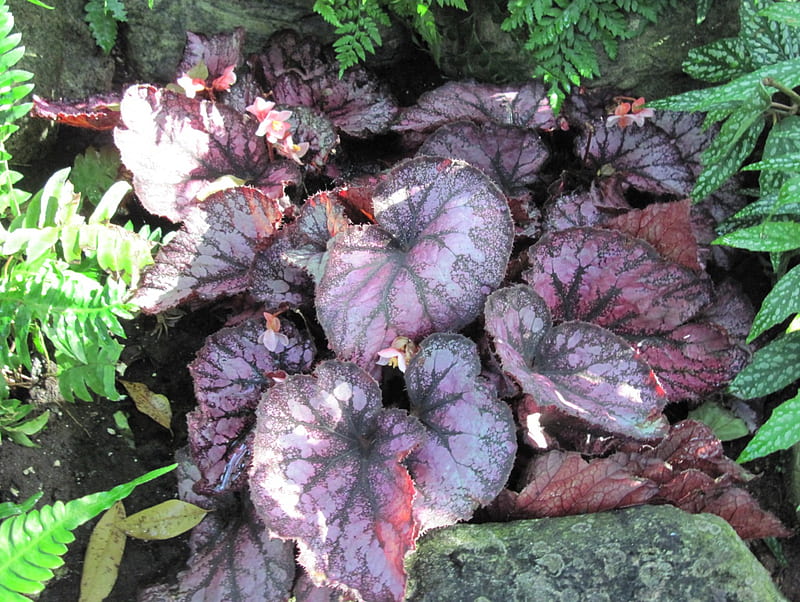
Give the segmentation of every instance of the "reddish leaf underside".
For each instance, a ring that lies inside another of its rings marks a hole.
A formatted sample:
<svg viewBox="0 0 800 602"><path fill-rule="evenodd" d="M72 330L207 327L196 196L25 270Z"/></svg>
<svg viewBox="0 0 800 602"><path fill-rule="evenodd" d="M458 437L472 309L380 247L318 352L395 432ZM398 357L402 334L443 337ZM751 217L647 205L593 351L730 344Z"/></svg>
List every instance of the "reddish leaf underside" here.
<svg viewBox="0 0 800 602"><path fill-rule="evenodd" d="M444 125L431 134L419 149L418 154L445 157L462 160L481 170L502 188L507 195L512 196L519 194L525 186L536 182L538 172L549 156L547 149L535 131L513 126L499 125L491 122L480 125L467 121L460 121Z"/></svg>
<svg viewBox="0 0 800 602"><path fill-rule="evenodd" d="M505 196L480 171L462 162L421 156L399 164L377 188L373 200L377 225L351 227L334 237L329 244L327 262L316 292L317 315L332 348L340 358L354 361L363 367L372 367L379 352L400 335L416 340L432 332L457 330L477 317L487 294L498 286L505 272L513 240L513 225Z"/></svg>
<svg viewBox="0 0 800 602"><path fill-rule="evenodd" d="M145 313L158 313L194 298L209 300L242 292L248 286L250 279L249 272L257 250L274 234L283 216L277 202L253 188L237 187L215 193L207 198L200 207L188 215L181 229L158 254L153 265L146 267L134 298Z"/></svg>
<svg viewBox="0 0 800 602"><path fill-rule="evenodd" d="M131 86L124 94L120 107L122 123L114 132L115 142L120 151L123 163L133 174L134 190L147 211L174 221L182 221L198 203L195 197L209 190L210 185L223 176L235 176L274 198L282 197L285 185L300 182L299 169L289 161L270 162L264 140L256 135L256 120L227 106L205 100L193 99L151 86Z"/></svg>
<svg viewBox="0 0 800 602"><path fill-rule="evenodd" d="M92 96L78 101L61 100L57 101L44 99L33 94L33 107L31 112L32 116L48 119L70 126L102 131L114 129L120 122L120 95L112 93Z"/></svg>
<svg viewBox="0 0 800 602"><path fill-rule="evenodd" d="M577 228L545 234L528 252L530 268L522 276L546 302L555 320L581 320L600 325L624 336L639 336L668 332L695 316L712 299L711 282L693 271L672 262L663 260L649 244L620 232L588 228Z"/></svg>
<svg viewBox="0 0 800 602"><path fill-rule="evenodd" d="M551 329L546 305L530 287L519 285L500 289L489 296L485 307L486 329L493 339L504 370L513 376L527 395L518 410L520 424L528 425L530 414L540 414L545 407L578 420L589 430L642 439L658 439L666 433L667 423L661 412L667 400L649 367L635 352L627 342L606 329L583 322L566 322Z"/></svg>
<svg viewBox="0 0 800 602"><path fill-rule="evenodd" d="M286 381L271 388L259 406L253 462L250 474L252 500L261 517L280 538L297 540L300 561L314 581L356 591L364 599L380 601L402 599L405 589L404 555L413 548L418 529L412 515L413 483L401 461L426 438L421 423L400 410L382 408L379 385L355 364L330 361L319 364L313 376L290 376Z"/></svg>
<svg viewBox="0 0 800 602"><path fill-rule="evenodd" d="M479 377L480 363L475 344L461 335L436 333L426 338L420 345L419 351L409 363L405 376L412 414L418 417L428 430L427 441L409 456L406 463L419 493L414 502L414 513L420 525L421 532L468 519L479 505L488 504L500 492L510 473L516 452L516 428L510 408L497 398L493 390Z"/></svg>

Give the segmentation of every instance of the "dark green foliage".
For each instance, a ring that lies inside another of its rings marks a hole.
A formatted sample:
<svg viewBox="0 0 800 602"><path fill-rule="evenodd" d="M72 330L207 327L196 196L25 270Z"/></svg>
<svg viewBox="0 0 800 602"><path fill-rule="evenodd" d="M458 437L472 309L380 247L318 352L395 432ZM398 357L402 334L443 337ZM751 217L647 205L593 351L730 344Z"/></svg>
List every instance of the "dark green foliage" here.
<svg viewBox="0 0 800 602"><path fill-rule="evenodd" d="M800 4L793 2L772 3L765 0L741 0L739 13L741 29L737 37L723 39L690 52L683 69L693 77L720 84L714 87L692 91L650 104L655 108L706 112L706 126L721 121L720 131L702 155L703 170L691 195L699 201L715 191L740 170L761 170L759 178L760 197L721 225L717 243L769 254L777 283L764 300L748 335L748 343L783 324L782 332L754 353L751 363L730 384L730 393L747 400L776 393L800 379L800 304L797 293L800 277L796 264L800 251L800 141L800 96L795 89L800 83ZM800 397L796 394L778 407L741 454L738 461L749 461L800 442ZM756 148L765 128L769 129L761 153L761 160L741 167Z"/></svg>
<svg viewBox="0 0 800 602"><path fill-rule="evenodd" d="M88 0L85 6L86 18L93 36L97 44L106 54L110 52L116 42L118 26L118 22L126 22L127 16L123 0Z"/></svg>
<svg viewBox="0 0 800 602"><path fill-rule="evenodd" d="M38 510L29 509L39 498L35 496L16 508L2 508L4 521L0 524L0 600L11 602L29 602L27 595L37 594L43 590L46 582L53 577L53 570L64 564L62 557L67 552L67 545L75 539L72 531L126 497L138 486L154 479L174 469L178 465L172 465L152 471L125 484L115 487L109 491L96 493L65 503L59 501L52 505L47 505Z"/></svg>

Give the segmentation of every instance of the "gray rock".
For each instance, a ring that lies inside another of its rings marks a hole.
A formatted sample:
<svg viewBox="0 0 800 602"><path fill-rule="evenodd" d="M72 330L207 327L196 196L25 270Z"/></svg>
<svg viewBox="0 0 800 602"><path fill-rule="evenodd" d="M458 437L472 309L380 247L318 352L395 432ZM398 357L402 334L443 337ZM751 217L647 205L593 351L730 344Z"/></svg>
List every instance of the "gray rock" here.
<svg viewBox="0 0 800 602"><path fill-rule="evenodd" d="M22 43L25 47L25 55L16 67L33 73L34 93L47 98L82 98L92 93L108 91L111 87L114 70L113 60L107 56L96 46L84 18L85 0L63 0L51 3L56 8L47 10L24 0L12 0L8 3L15 20L15 31L22 33ZM17 123L22 127L11 139L9 147L16 163L26 163L44 153L43 142L54 125L41 119L26 118Z"/></svg>
<svg viewBox="0 0 800 602"><path fill-rule="evenodd" d="M766 602L784 600L765 569L755 558L727 522L717 516L688 514L671 506L642 506L618 511L570 517L475 525L458 525L431 532L419 540L417 550L406 561L409 576L407 600L424 602L481 601L581 602L690 601Z"/></svg>

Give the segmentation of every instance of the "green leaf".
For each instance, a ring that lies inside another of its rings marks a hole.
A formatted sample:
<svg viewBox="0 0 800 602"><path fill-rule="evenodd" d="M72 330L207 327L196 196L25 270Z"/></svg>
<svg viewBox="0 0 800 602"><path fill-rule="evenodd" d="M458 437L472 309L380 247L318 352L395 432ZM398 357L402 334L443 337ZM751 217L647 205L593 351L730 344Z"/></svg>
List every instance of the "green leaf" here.
<svg viewBox="0 0 800 602"><path fill-rule="evenodd" d="M43 492L39 492L34 494L24 501L18 504L8 502L0 503L0 520L13 516L19 515L29 511L35 506L39 499L43 496Z"/></svg>
<svg viewBox="0 0 800 602"><path fill-rule="evenodd" d="M104 193L115 183L121 164L119 153L113 146L105 146L98 149L91 147L75 158L73 167L69 177L77 192L87 199L92 205L97 206Z"/></svg>
<svg viewBox="0 0 800 602"><path fill-rule="evenodd" d="M775 409L770 417L761 427L737 459L737 462L744 463L780 450L787 449L800 440L800 393L794 397L784 402Z"/></svg>
<svg viewBox="0 0 800 602"><path fill-rule="evenodd" d="M747 341L749 343L769 328L784 321L789 316L800 313L800 271L800 265L793 268L782 277L778 281L762 303L762 305L753 322Z"/></svg>
<svg viewBox="0 0 800 602"><path fill-rule="evenodd" d="M768 170L794 171L800 169L800 152L792 153L763 159L755 163L750 164L742 168L743 171Z"/></svg>
<svg viewBox="0 0 800 602"><path fill-rule="evenodd" d="M716 82L733 79L742 75L752 70L743 42L738 38L723 38L712 43L689 51L687 59L683 64L683 68L686 73L695 79Z"/></svg>
<svg viewBox="0 0 800 602"><path fill-rule="evenodd" d="M729 409L725 408L714 402L707 402L688 412L688 418L702 422L712 429L717 438L721 441L729 441L737 439L747 435L749 431L744 421L735 415Z"/></svg>
<svg viewBox="0 0 800 602"><path fill-rule="evenodd" d="M92 494L66 503L58 501L54 505L9 518L0 523L0 600L29 600L20 594L35 594L43 591L45 582L52 578L54 569L64 564L62 557L67 550L66 545L75 539L72 531L130 494L137 486L154 479L174 469L178 465L174 464L150 472L128 483L115 487L109 491Z"/></svg>
<svg viewBox="0 0 800 602"><path fill-rule="evenodd" d="M792 383L800 377L800 332L793 332L784 335L754 353L751 363L743 369L729 385L730 393L744 399L750 399L764 396L778 391Z"/></svg>
<svg viewBox="0 0 800 602"><path fill-rule="evenodd" d="M771 3L767 8L760 10L759 15L781 22L791 27L800 27L800 5L792 2Z"/></svg>
<svg viewBox="0 0 800 602"><path fill-rule="evenodd" d="M719 244L746 249L752 251L779 252L788 251L800 248L800 223L791 221L769 221L756 226L740 229L715 239L712 244Z"/></svg>

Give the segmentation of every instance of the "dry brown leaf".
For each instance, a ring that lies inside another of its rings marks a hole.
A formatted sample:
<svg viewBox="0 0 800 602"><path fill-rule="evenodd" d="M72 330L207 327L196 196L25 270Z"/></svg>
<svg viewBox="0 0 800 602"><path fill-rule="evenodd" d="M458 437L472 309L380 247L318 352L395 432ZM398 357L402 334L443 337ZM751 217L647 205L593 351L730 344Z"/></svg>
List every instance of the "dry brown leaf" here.
<svg viewBox="0 0 800 602"><path fill-rule="evenodd" d="M120 523L125 519L126 513L122 502L118 501L102 515L91 534L85 555L83 570L81 577L79 602L100 602L106 598L112 590L117 579L119 566L123 555L126 541L126 534L120 529Z"/></svg>
<svg viewBox="0 0 800 602"><path fill-rule="evenodd" d="M175 499L171 499L129 516L121 523L120 527L127 535L141 539L150 540L168 539L181 534L193 528L203 519L207 511L195 505Z"/></svg>
<svg viewBox="0 0 800 602"><path fill-rule="evenodd" d="M164 395L153 393L145 384L136 382L121 380L121 382L132 399L138 410L150 417L163 427L171 430L170 423L171 425L172 414L170 402Z"/></svg>

